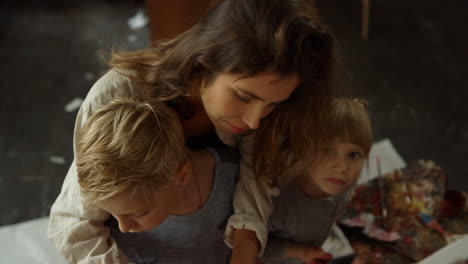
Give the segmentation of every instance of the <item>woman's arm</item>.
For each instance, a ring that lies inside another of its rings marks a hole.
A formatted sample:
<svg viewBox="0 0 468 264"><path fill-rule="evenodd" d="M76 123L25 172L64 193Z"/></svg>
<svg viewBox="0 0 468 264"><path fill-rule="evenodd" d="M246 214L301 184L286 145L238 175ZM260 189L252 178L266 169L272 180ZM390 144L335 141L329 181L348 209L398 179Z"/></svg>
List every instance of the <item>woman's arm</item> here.
<svg viewBox="0 0 468 264"><path fill-rule="evenodd" d="M239 245L244 241L250 240L254 234L257 240L258 246L257 254L262 255L267 241L268 232L267 228L268 220L271 214L273 206L271 196L275 194L276 188L272 188L267 184L261 181L257 181L249 176L246 175L247 168L241 164L241 177L236 187L233 201L234 209L234 213L228 220L225 236L225 240L228 245L235 248L235 244ZM233 235L234 230L247 230L252 232L235 232L242 235L234 236Z"/></svg>
<svg viewBox="0 0 468 264"><path fill-rule="evenodd" d="M128 263L126 257L120 253L117 245L110 235L110 231L105 222L109 218L109 214L102 209L94 208L89 208L83 205L81 201L81 195L77 180L76 167L73 161L66 177L60 194L54 203L51 210L48 232L48 236L52 241L60 253L64 256L68 263Z"/></svg>
<svg viewBox="0 0 468 264"><path fill-rule="evenodd" d="M233 250L231 259L230 263L233 264L250 264L248 263L254 264L256 263L257 257L260 247L256 234L254 231L242 229L235 229L232 234L233 238Z"/></svg>
<svg viewBox="0 0 468 264"><path fill-rule="evenodd" d="M269 218L272 212L273 203L272 202L272 196L279 194L279 188L273 188L263 180L255 180L252 169L248 164L251 151L251 145L254 135L250 135L242 140L241 145L239 149L241 154L240 171L240 179L236 187L233 201L234 213L228 220L225 235L225 241L227 245L233 248L233 252L232 263L240 263L239 258L250 261L241 263L254 263L257 256L262 255L267 242L268 233L267 226Z"/></svg>
<svg viewBox="0 0 468 264"><path fill-rule="evenodd" d="M120 253L116 243L110 235L110 231L105 222L109 218L109 214L100 208L85 206L82 201L80 188L78 182L75 161L73 161L66 176L60 193L53 205L50 214L50 220L48 230L48 235L59 251L65 258L68 263L126 263L128 262L124 255ZM115 98L125 96L133 95L130 83L126 77L114 71L110 71L97 81L91 89L79 110L75 123L74 140L74 148L79 140L81 135L81 129L88 119L92 112L98 109Z"/></svg>

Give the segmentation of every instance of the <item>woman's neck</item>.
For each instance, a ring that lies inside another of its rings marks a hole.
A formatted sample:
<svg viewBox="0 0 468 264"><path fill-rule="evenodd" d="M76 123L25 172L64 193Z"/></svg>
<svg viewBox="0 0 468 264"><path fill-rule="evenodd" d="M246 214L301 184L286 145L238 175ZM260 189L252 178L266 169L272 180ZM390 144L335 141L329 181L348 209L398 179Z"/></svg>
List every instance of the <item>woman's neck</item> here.
<svg viewBox="0 0 468 264"><path fill-rule="evenodd" d="M189 104L187 108L191 109L192 112L189 119L182 120L182 125L184 132L186 138L192 138L199 137L205 135L209 133L214 129L213 125L206 112L200 94L200 89L201 81L197 78L190 83L189 88L190 92L190 96L184 98L182 103Z"/></svg>

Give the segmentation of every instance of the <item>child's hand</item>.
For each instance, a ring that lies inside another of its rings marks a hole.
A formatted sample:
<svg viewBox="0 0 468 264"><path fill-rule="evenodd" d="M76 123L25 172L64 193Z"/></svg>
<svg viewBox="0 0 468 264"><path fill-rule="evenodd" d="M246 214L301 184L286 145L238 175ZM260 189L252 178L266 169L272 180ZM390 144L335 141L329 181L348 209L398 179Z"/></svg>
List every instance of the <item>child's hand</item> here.
<svg viewBox="0 0 468 264"><path fill-rule="evenodd" d="M293 258L298 259L302 261L307 264L325 264L331 261L333 257L332 255L326 252L319 248L315 247L310 247L299 244L290 244L286 250L286 258Z"/></svg>

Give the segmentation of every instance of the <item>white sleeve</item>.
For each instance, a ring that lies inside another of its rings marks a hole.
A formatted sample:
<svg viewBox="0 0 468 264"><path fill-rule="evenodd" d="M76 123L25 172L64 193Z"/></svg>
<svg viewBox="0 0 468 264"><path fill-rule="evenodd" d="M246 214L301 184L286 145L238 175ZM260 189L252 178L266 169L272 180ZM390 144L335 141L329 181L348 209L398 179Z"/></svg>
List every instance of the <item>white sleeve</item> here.
<svg viewBox="0 0 468 264"><path fill-rule="evenodd" d="M64 256L68 263L128 263L127 259L119 250L115 241L110 235L110 230L105 223L109 216L107 212L99 208L86 206L83 204L81 192L77 177L77 172L75 161L73 161L66 176L60 193L53 205L50 214L50 220L48 230L48 237L54 244L60 253ZM81 129L93 111L98 108L117 97L124 96L130 93L130 87L127 79L115 72L111 71L102 77L91 89L87 97L80 108L76 119L74 135L74 149L81 135Z"/></svg>
<svg viewBox="0 0 468 264"><path fill-rule="evenodd" d="M75 163L73 162L64 181L61 192L52 207L50 215L50 220L48 230L48 236L55 245L59 252L64 256L68 263L128 263L126 257L120 253L116 243L110 235L110 231L105 222L109 218L109 214L103 210L98 208L91 208L84 206L81 200L81 195L78 183Z"/></svg>
<svg viewBox="0 0 468 264"><path fill-rule="evenodd" d="M225 232L225 243L232 248L233 243L232 236L233 229L244 229L254 231L261 246L259 254L262 257L268 238L268 228L267 230L268 221L273 209L272 196L279 195L279 189L271 187L268 183L260 180L255 180L252 168L245 163L247 162L240 161L240 179L236 187L233 200L234 214L228 220ZM243 140L240 149L242 160L246 160L251 144L249 144L251 138L247 138L247 141Z"/></svg>

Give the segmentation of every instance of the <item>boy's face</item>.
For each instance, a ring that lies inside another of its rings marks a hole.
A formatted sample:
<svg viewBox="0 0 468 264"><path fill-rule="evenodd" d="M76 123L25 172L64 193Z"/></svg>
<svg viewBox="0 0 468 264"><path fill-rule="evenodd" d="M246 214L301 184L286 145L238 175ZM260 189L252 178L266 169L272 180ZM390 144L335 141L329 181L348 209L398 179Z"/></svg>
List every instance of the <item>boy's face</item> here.
<svg viewBox="0 0 468 264"><path fill-rule="evenodd" d="M135 193L132 197L130 192L123 192L98 203L99 208L100 207L114 216L118 222L120 231L124 233L127 232L141 232L151 230L163 223L178 207L181 201L180 192L176 186L170 186L163 190L159 191L149 199L147 199L140 193Z"/></svg>
<svg viewBox="0 0 468 264"><path fill-rule="evenodd" d="M363 165L365 157L364 156L365 154L363 148L358 145L350 143L345 143L337 141L321 151L316 159L308 166L307 173L298 179L302 190L308 195L315 198L323 198L332 195L338 194L346 190L353 185L357 180Z"/></svg>

